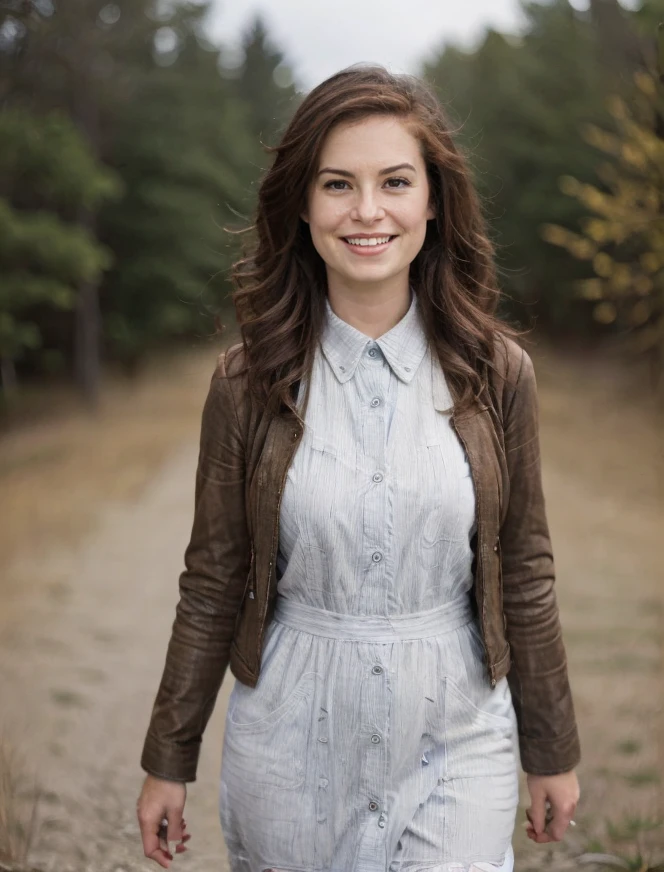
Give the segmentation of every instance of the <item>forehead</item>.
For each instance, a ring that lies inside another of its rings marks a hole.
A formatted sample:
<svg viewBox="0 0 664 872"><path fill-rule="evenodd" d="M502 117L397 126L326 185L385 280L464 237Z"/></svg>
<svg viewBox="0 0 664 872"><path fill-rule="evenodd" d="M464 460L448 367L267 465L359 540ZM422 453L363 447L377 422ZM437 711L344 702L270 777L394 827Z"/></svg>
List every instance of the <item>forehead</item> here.
<svg viewBox="0 0 664 872"><path fill-rule="evenodd" d="M403 162L409 162L416 166L423 166L420 145L404 120L391 116L372 116L358 121L341 123L332 129L324 141L320 157L320 166L333 164L336 168L350 169L362 165L383 167Z"/></svg>

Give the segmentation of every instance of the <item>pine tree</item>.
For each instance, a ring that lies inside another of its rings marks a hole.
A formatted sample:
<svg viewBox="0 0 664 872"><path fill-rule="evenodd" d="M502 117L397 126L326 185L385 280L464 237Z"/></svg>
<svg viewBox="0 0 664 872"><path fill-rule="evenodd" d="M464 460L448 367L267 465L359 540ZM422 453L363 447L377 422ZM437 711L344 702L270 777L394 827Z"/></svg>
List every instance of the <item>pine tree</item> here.
<svg viewBox="0 0 664 872"><path fill-rule="evenodd" d="M293 110L296 97L296 92L292 82L292 76L282 53L271 45L266 27L261 17L257 16L246 32L242 44L244 59L238 75L234 81L236 93L241 100L252 107L251 120L253 134L260 143L270 146L275 145L280 131Z"/></svg>
<svg viewBox="0 0 664 872"><path fill-rule="evenodd" d="M111 253L75 220L82 207L94 214L104 200L119 193L117 179L94 160L87 145L68 119L55 112L39 119L26 110L6 110L0 114L0 308L0 359L4 395L10 394L15 384L15 362L27 348L37 348L41 341L40 328L31 315L43 308L72 309L76 301L76 289L82 281L96 282L111 262Z"/></svg>
<svg viewBox="0 0 664 872"><path fill-rule="evenodd" d="M225 226L245 223L252 207L252 185L261 156L260 146L251 142L249 112L232 94L232 86L220 75L220 51L202 40L207 7L185 6L161 22L161 48L145 60L146 70L133 101L118 118L118 133L110 160L125 183L125 198L105 209L101 217L101 236L116 253L116 264L105 280L103 310L109 349L132 371L152 346L165 338L213 332L212 315L223 309L223 297L229 288L225 277L234 255L232 238L223 231Z"/></svg>
<svg viewBox="0 0 664 872"><path fill-rule="evenodd" d="M10 0L4 23L5 42L0 42L0 61L5 86L2 94L4 106L26 106L38 114L57 108L67 113L85 140L94 160L103 162L108 143L113 137L115 111L119 103L131 97L132 81L121 61L128 46L153 31L157 25L145 14L155 5L149 0L120 0L110 3L105 0ZM99 276L80 278L74 306L75 320L74 362L77 379L83 395L92 408L97 405L101 367L101 318L99 298ZM96 237L96 215L82 202L76 217L82 232Z"/></svg>
<svg viewBox="0 0 664 872"><path fill-rule="evenodd" d="M484 202L498 251L502 283L507 293L509 314L536 315L545 326L559 330L588 329L584 311L578 304L573 284L582 274L582 267L572 259L562 259L541 237L539 228L546 221L573 228L583 213L579 203L560 195L558 177L571 172L584 183L594 179L596 151L578 135L582 123L606 124L608 117L604 98L617 87L616 78L625 66L614 72L602 63L602 37L589 15L576 12L566 0L554 0L550 3L525 3L526 23L522 36L507 36L490 31L476 52L465 52L450 47L425 69L454 118L461 143L467 151Z"/></svg>

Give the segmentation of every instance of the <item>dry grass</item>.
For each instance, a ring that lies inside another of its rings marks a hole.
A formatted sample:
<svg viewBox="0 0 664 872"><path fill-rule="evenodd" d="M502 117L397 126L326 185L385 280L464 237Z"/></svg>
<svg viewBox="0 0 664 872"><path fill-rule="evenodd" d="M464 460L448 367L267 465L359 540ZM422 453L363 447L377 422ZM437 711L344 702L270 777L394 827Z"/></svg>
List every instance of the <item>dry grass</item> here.
<svg viewBox="0 0 664 872"><path fill-rule="evenodd" d="M221 344L151 361L135 382L119 377L106 377L100 409L94 417L79 407L71 393L60 393L56 407L52 396L30 397L31 406L41 405L42 413L22 421L0 434L0 509L3 521L0 527L0 561L6 562L22 553L46 552L51 546L68 547L92 528L103 504L137 497L175 446L197 437L203 400Z"/></svg>
<svg viewBox="0 0 664 872"><path fill-rule="evenodd" d="M36 782L29 774L26 763L13 746L6 738L2 737L0 741L0 870L3 864L27 864L30 851L37 835L40 792Z"/></svg>

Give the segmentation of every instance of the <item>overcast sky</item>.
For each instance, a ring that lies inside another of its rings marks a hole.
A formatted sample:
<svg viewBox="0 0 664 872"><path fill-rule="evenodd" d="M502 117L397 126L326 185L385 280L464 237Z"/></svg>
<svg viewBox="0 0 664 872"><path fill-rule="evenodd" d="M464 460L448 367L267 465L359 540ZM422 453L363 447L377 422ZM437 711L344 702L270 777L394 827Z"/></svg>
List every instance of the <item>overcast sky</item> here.
<svg viewBox="0 0 664 872"><path fill-rule="evenodd" d="M362 61L380 62L394 71L416 72L418 64L425 55L450 40L471 46L489 25L505 31L518 31L521 21L518 0L215 0L216 9L212 22L213 36L229 45L236 44L243 29L258 11L263 15L275 40L288 56L299 84L308 89L344 66ZM576 8L587 8L587 0L572 0Z"/></svg>

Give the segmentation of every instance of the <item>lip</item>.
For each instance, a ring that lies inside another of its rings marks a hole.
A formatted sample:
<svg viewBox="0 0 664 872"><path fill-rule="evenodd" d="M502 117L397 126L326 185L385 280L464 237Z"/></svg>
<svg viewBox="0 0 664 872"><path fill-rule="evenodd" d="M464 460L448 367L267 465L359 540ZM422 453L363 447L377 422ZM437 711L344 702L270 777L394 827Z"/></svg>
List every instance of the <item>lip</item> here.
<svg viewBox="0 0 664 872"><path fill-rule="evenodd" d="M359 246L348 243L344 237L339 238L347 249L357 256L366 257L376 256L387 250L390 246L398 237L393 234L355 234L350 238L365 238L369 239L388 235L391 237L388 242L377 245L367 246Z"/></svg>

